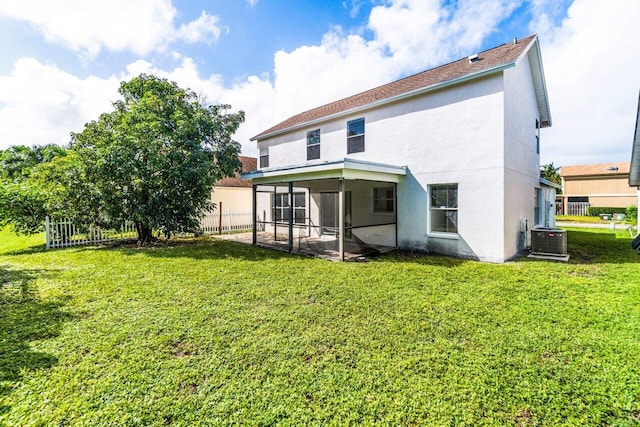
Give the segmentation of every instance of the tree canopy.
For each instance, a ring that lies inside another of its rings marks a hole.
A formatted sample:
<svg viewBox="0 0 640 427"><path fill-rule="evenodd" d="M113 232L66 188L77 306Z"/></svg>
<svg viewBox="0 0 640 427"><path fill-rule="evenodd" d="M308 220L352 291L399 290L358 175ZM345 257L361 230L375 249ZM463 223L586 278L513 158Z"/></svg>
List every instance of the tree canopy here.
<svg viewBox="0 0 640 427"><path fill-rule="evenodd" d="M150 241L152 229L169 236L174 233L192 231L197 228L202 214L211 209L210 196L214 182L232 175L241 167L238 157L240 146L232 137L244 119L244 112L230 113L230 105L206 105L193 91L181 89L176 83L144 74L121 84L119 91L123 98L114 104L114 111L102 114L99 119L86 124L82 133L72 134L71 149L76 152L83 167L84 179L95 187L96 197L103 210L100 215L114 225L128 220L135 222L139 240L144 243Z"/></svg>
<svg viewBox="0 0 640 427"><path fill-rule="evenodd" d="M557 184L561 184L561 179L559 171L560 171L561 167L555 167L552 161L551 163L540 166L540 177L549 181Z"/></svg>
<svg viewBox="0 0 640 427"><path fill-rule="evenodd" d="M87 123L81 133L72 133L69 149L51 145L33 147L15 146L0 152L0 227L10 223L17 232L29 234L40 231L46 215L73 218L77 223L118 228L128 221L135 222L139 241L145 243L151 241L153 230L169 235L197 230L203 213L214 208L209 199L215 181L234 175L241 166L238 157L241 145L231 138L244 120L244 112L230 112L230 105L208 105L192 91L180 88L176 83L143 74L119 85L122 99L113 104L113 111L104 113L96 120Z"/></svg>
<svg viewBox="0 0 640 427"><path fill-rule="evenodd" d="M62 202L60 180L52 179L51 171L61 169L56 165L68 164L67 158L68 152L65 148L52 144L41 146L27 147L22 145L14 146L0 152L0 228L10 223L18 233L30 234L41 231L44 217L48 214L54 215L64 208Z"/></svg>

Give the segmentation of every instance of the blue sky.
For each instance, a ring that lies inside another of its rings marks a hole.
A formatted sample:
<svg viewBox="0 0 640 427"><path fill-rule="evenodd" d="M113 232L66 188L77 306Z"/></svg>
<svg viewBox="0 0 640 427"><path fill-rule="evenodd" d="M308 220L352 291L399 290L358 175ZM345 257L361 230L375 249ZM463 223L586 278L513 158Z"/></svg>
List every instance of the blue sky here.
<svg viewBox="0 0 640 427"><path fill-rule="evenodd" d="M250 137L293 114L423 70L534 33L539 34L554 126L543 131L541 161L561 165L629 160L640 79L639 29L640 3L636 0L605 2L598 0L351 0L337 1L213 0L205 1L167 0L59 0L0 1L0 149L15 144L67 143L70 131L81 131L84 123L109 110L119 83L142 72L159 74L201 94L211 103L225 102L247 113L247 120L236 135L245 155L257 154Z"/></svg>

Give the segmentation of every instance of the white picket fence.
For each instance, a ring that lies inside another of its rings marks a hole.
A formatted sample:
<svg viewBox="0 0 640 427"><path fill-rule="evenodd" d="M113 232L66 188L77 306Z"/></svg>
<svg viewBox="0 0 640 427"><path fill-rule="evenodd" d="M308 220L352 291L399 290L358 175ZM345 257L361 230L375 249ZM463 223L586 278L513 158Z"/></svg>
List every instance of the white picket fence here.
<svg viewBox="0 0 640 427"><path fill-rule="evenodd" d="M245 231L251 231L253 227L252 212L234 212L229 209L226 213L224 212L215 211L207 213L201 221L200 227L203 234L217 234L238 232Z"/></svg>
<svg viewBox="0 0 640 427"><path fill-rule="evenodd" d="M95 226L82 226L67 218L55 219L46 216L45 229L46 249L76 246L101 244L119 240L134 239L138 236L133 223L128 223L120 230L105 229ZM200 234L216 234L251 231L253 222L251 212L236 212L228 211L224 213L214 211L206 214L202 219L200 225Z"/></svg>
<svg viewBox="0 0 640 427"><path fill-rule="evenodd" d="M137 234L135 227L132 223L128 223L123 226L122 230L105 229L95 226L81 226L75 223L69 218L53 219L47 216L45 223L45 230L46 248L61 248L65 247L100 244L120 240L136 238Z"/></svg>
<svg viewBox="0 0 640 427"><path fill-rule="evenodd" d="M589 206L589 202L568 202L567 205L567 211L566 215L579 216L586 216L587 214L587 210Z"/></svg>

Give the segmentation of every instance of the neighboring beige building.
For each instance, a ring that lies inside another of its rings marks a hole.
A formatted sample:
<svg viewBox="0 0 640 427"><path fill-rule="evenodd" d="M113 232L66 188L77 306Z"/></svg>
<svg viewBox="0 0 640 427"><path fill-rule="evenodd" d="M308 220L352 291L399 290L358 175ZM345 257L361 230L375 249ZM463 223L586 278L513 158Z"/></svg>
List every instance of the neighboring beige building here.
<svg viewBox="0 0 640 427"><path fill-rule="evenodd" d="M238 172L235 177L224 179L216 183L211 195L211 202L215 203L216 207L214 212L219 212L226 213L230 211L234 213L248 213L252 211L252 182L241 178ZM257 159L253 157L239 156L242 166L242 173L253 171L257 169Z"/></svg>
<svg viewBox="0 0 640 427"><path fill-rule="evenodd" d="M561 196L562 200L563 212L570 215L579 214L588 206L601 207L627 207L632 205L637 206L637 199L636 190L628 185L630 166L630 162L622 162L618 163L609 163L586 165L563 166L560 173L562 180L563 193Z"/></svg>

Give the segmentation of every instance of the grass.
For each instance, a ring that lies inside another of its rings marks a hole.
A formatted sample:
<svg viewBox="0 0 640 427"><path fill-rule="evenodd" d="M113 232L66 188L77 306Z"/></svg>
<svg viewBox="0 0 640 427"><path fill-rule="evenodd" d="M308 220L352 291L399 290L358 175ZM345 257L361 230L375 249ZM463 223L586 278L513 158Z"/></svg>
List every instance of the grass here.
<svg viewBox="0 0 640 427"><path fill-rule="evenodd" d="M630 248L628 234L611 230L569 230L569 264L520 259L502 266L435 256L400 254L362 263L333 263L222 241L195 238L153 248L77 248L43 251L37 238L19 238L0 230L0 424L13 425L350 425L640 425L640 258Z"/></svg>

